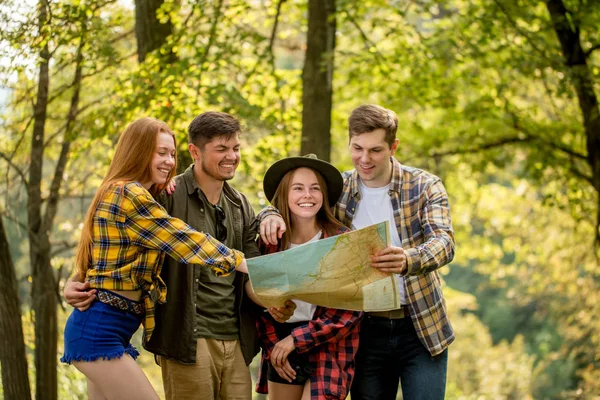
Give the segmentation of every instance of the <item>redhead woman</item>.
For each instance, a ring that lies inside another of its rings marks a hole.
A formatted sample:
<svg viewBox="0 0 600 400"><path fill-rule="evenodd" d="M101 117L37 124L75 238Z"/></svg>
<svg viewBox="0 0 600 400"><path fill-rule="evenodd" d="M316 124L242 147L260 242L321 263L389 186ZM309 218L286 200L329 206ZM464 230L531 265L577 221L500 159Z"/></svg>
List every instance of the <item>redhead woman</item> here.
<svg viewBox="0 0 600 400"><path fill-rule="evenodd" d="M354 361L359 339L359 324L363 313L322 307L297 300L293 301L298 305L294 314L286 323L278 323L268 314L263 315L257 325L263 348L260 373L256 389L260 393L268 393L271 400L343 399L347 396L354 373ZM265 194L273 206L278 208L288 228L277 247L260 242L261 253L267 254L292 248L302 244L343 233L348 230L333 217L330 207L335 204L342 190L343 181L340 173L335 167L313 155L302 157L292 157L281 160L271 166L264 177L263 185Z"/></svg>
<svg viewBox="0 0 600 400"><path fill-rule="evenodd" d="M176 172L176 146L174 134L165 123L151 118L142 118L130 124L120 137L109 169L87 212L76 257L76 267L81 279L90 283L90 287L97 290L97 298L86 311L74 310L66 323L64 338L65 354L60 361L72 364L87 377L89 398L93 400L102 399L159 399L156 393L140 367L134 362L139 352L129 343L132 336L143 322L145 341L151 337L154 326L154 303L165 303L167 287L159 277L165 254L184 263L200 264L212 269L218 275L227 275L235 269L244 271L246 267L242 253L229 249L208 235L195 231L179 219L170 217L152 196L162 190Z"/></svg>

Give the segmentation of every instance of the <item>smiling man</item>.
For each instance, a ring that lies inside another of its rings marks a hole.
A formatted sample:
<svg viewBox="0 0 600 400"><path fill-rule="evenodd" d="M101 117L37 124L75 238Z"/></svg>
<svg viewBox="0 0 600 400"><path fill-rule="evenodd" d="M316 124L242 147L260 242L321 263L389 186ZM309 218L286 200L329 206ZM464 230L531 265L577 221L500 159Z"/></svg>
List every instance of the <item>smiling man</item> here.
<svg viewBox="0 0 600 400"><path fill-rule="evenodd" d="M347 226L357 229L385 221L390 221L392 244L372 257L372 267L397 275L402 307L396 310L366 313L362 323L359 347L356 359L356 373L351 392L352 400L381 399L395 400L400 380L404 399L443 399L445 395L448 349L455 337L447 315L438 269L453 259L455 245L446 190L439 178L423 170L403 165L393 157L399 145L396 136L398 121L395 112L376 105L363 105L353 110L349 118L349 149L355 169L344 173L344 189L335 208L335 216ZM269 208L261 213L265 217L260 227L260 234L265 242L275 244L285 229L284 221Z"/></svg>
<svg viewBox="0 0 600 400"><path fill-rule="evenodd" d="M186 269L174 260L166 260L162 276L169 288L167 303L157 309L157 335L146 344L146 349L157 355L161 366L166 397L170 399L247 399L251 390L251 382L247 366L257 352L253 304L244 294L246 275L236 273L226 277L218 277L203 273L201 268ZM218 240L244 252L249 258L259 254L255 241L254 212L245 196L231 187L227 181L233 178L240 161L240 141L241 127L239 121L231 115L220 112L206 112L196 117L188 127L188 149L194 161L184 173L174 178L177 184L174 194L159 199L170 215L179 217L196 229L211 235Z"/></svg>
<svg viewBox="0 0 600 400"><path fill-rule="evenodd" d="M258 351L255 315L261 311L244 293L247 274L233 273L226 277L218 277L205 273L200 266L188 270L174 260L166 260L162 276L169 289L166 304L157 308L157 332L144 347L157 355L161 367L166 399L230 400L252 399L251 379L248 366ZM188 149L194 161L184 173L175 178L177 185L171 197L164 194L160 200L169 214L182 219L195 229L209 234L230 247L242 251L248 259L259 254L256 242L257 226L254 212L246 196L230 186L227 181L233 178L240 161L240 136L242 129L238 120L230 114L219 112L206 112L197 116L188 127ZM286 320L294 311L290 310L279 310L290 315L273 315Z"/></svg>

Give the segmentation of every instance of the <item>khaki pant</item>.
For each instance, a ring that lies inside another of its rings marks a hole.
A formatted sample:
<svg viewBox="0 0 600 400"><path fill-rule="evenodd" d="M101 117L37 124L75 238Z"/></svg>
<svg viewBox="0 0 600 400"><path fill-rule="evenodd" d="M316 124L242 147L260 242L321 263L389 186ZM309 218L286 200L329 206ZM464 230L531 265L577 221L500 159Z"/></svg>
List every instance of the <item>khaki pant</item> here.
<svg viewBox="0 0 600 400"><path fill-rule="evenodd" d="M245 363L239 342L235 340L227 341L211 339L197 339L196 365L185 365L159 357L166 400L252 400L252 384L249 370Z"/></svg>

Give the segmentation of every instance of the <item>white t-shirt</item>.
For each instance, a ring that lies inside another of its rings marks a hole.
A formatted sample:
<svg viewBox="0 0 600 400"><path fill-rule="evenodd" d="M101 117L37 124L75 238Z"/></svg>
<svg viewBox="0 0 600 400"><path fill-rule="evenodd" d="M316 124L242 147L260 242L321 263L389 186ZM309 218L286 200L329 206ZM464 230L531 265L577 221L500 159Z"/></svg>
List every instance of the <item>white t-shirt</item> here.
<svg viewBox="0 0 600 400"><path fill-rule="evenodd" d="M355 215L352 224L353 229L359 229L388 220L389 221L391 236L391 245L401 247L401 241L396 226L390 197L388 193L390 186L389 184L383 187L373 188L367 187L359 179L359 187L361 199L355 211ZM401 304L406 304L406 300L404 284L404 279L401 275L396 275L399 289Z"/></svg>
<svg viewBox="0 0 600 400"><path fill-rule="evenodd" d="M297 306L292 317L285 322L290 323L309 321L312 321L317 306L300 300L295 299L291 301L293 301ZM319 231L315 236L306 243L314 242L320 239L322 235L322 231ZM301 244L290 243L288 249L296 247L301 246Z"/></svg>

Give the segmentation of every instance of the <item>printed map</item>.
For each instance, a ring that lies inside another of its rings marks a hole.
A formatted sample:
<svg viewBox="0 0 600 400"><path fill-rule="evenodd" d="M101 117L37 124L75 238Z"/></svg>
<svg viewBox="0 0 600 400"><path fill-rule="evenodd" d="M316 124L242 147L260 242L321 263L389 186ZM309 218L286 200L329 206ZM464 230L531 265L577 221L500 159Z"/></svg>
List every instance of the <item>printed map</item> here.
<svg viewBox="0 0 600 400"><path fill-rule="evenodd" d="M389 227L387 221L355 231L305 244L286 251L247 260L250 280L254 291L266 307L278 307L283 305L287 299L297 299L321 306L351 310L380 311L400 308L400 298L395 275L380 272L370 267L370 256L389 244Z"/></svg>

